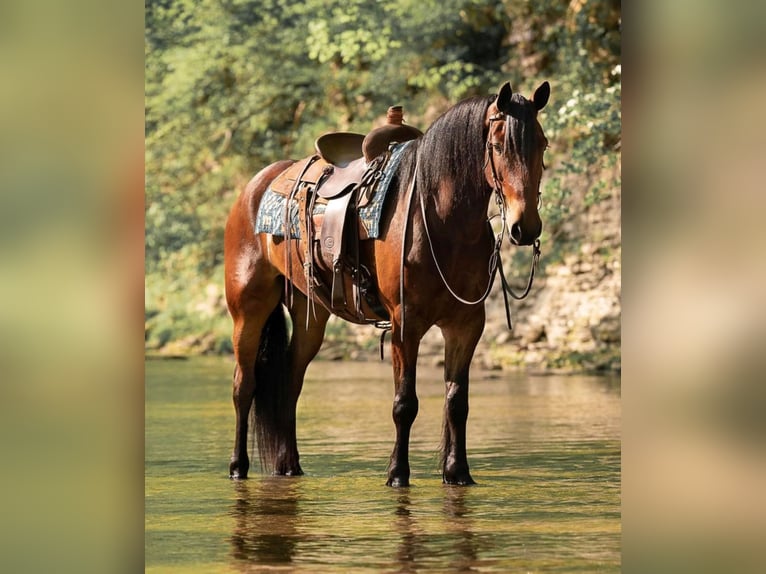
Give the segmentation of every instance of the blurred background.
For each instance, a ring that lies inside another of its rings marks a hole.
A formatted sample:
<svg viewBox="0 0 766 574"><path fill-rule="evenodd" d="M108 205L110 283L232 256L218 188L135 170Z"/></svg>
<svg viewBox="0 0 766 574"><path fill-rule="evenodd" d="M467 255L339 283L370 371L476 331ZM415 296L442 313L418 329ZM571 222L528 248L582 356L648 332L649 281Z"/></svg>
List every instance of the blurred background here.
<svg viewBox="0 0 766 574"><path fill-rule="evenodd" d="M142 568L143 355L173 344L167 352L226 352L227 323L219 308L221 222L235 194L255 171L275 158L306 155L319 132L334 129L367 130L382 119L389 104L404 104L407 121L423 129L443 110L464 96L492 93L506 79L527 96L543 79L552 82L553 96L541 119L551 143L544 186L546 284L600 258L623 263L608 273L616 282L626 268L626 323L614 330L572 323L582 349L577 356L557 356L550 340L569 340L571 333L539 316L545 337L507 343L540 346L540 368L624 368L624 570L683 572L763 571L764 495L764 255L762 167L764 152L766 77L761 43L764 6L715 0L640 3L624 20L618 3L592 1L391 3L151 2L144 5L78 0L68 3L10 1L0 8L0 401L4 459L0 565L3 571L133 571ZM628 135L629 168L620 230L596 241L578 236L579 229L613 229L611 211L597 207L620 201L622 134ZM621 122L622 22L627 58L624 130ZM513 366L519 358L490 354L489 365ZM620 246L617 255L596 253L602 241ZM139 320L145 264L144 321ZM629 250L621 258L622 228Z"/></svg>
<svg viewBox="0 0 766 574"><path fill-rule="evenodd" d="M702 572L760 572L766 565L762 535L766 530L766 458L764 451L766 401L764 339L766 332L764 233L763 157L766 152L766 119L762 104L766 95L766 60L760 47L766 6L705 0L698 2L646 2L632 15L625 37L631 64L625 80L624 129L630 143L622 218L626 241L625 330L623 392L623 503L625 564L635 571Z"/></svg>

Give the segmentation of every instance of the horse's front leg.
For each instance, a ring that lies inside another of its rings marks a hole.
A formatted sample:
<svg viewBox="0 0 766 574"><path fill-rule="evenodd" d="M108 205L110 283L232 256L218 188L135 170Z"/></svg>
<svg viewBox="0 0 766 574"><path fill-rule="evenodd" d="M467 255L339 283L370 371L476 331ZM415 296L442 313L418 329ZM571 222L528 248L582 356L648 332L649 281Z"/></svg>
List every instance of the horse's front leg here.
<svg viewBox="0 0 766 574"><path fill-rule="evenodd" d="M410 430L418 412L419 403L416 393L416 367L419 345L422 334L408 330L403 341L401 331L395 323L392 335L392 357L395 391L392 414L396 429L396 439L389 465L387 485L395 487L404 487L409 486L410 471L409 458L409 446Z"/></svg>
<svg viewBox="0 0 766 574"><path fill-rule="evenodd" d="M445 340L445 365L444 369L445 393L444 425L442 447L443 483L448 484L465 485L476 484L469 472L466 449L466 429L469 407L468 395L469 387L469 371L474 352L483 331L485 317L483 306L479 309L474 308L469 316L463 316L461 321L441 327Z"/></svg>

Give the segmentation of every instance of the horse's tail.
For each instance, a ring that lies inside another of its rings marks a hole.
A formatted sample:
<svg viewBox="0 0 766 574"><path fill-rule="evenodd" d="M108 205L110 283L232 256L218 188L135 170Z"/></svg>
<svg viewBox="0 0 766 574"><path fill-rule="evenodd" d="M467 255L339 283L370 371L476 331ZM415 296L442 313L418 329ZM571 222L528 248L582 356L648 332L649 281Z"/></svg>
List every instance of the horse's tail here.
<svg viewBox="0 0 766 574"><path fill-rule="evenodd" d="M262 331L259 349L255 366L255 392L251 411L253 419L250 426L255 437L262 469L268 472L275 470L276 460L281 446L286 438L284 433L289 432L287 414L289 407L289 384L288 337L286 320L282 304L278 304L269 317Z"/></svg>

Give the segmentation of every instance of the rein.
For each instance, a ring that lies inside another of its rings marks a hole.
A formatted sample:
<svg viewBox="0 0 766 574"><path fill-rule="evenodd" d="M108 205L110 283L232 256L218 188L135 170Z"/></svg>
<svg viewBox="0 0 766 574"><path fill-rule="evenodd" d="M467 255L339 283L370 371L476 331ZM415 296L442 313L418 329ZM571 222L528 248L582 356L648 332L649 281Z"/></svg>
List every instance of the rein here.
<svg viewBox="0 0 766 574"><path fill-rule="evenodd" d="M529 294L533 284L536 270L541 253L540 246L540 240L536 239L533 244L533 255L527 285L521 294L515 293L508 283L502 268L501 255L500 251L507 226L505 218L505 200L497 186L494 190L496 201L501 211L502 227L496 236L493 251L490 256L488 269L489 281L484 293L478 299L471 301L459 296L449 284L438 262L426 220L424 196L420 194L421 215L426 236L434 264L444 285L452 296L461 303L468 305L475 305L483 302L488 297L494 282L495 274L500 270L508 327L512 330L509 305L507 295L516 300L524 300ZM403 279L400 278L401 283L400 287L403 296ZM402 270L403 272L404 253L402 259ZM490 218L487 222L491 229Z"/></svg>
<svg viewBox="0 0 766 574"><path fill-rule="evenodd" d="M500 248L504 232L504 230L497 236L492 255L491 255L488 269L490 278L485 292L476 301L470 301L461 297L450 287L440 266L437 259L426 220L426 208L423 194L420 194L420 200L421 214L426 236L434 263L441 279L444 285L453 297L460 302L467 305L475 305L484 301L488 296L494 281L494 275L498 269L499 261Z"/></svg>

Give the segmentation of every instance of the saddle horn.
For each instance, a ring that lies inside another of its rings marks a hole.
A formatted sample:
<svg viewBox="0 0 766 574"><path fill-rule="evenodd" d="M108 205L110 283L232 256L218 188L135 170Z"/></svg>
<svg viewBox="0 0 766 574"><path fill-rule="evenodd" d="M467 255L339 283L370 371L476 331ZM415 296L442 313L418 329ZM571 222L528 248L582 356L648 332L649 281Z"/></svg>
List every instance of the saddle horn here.
<svg viewBox="0 0 766 574"><path fill-rule="evenodd" d="M403 142L415 139L423 135L420 130L412 126L403 123L403 107L399 105L389 107L387 114L387 123L384 125L371 131L364 139L362 145L363 155L368 163L386 151L392 142L404 143Z"/></svg>

